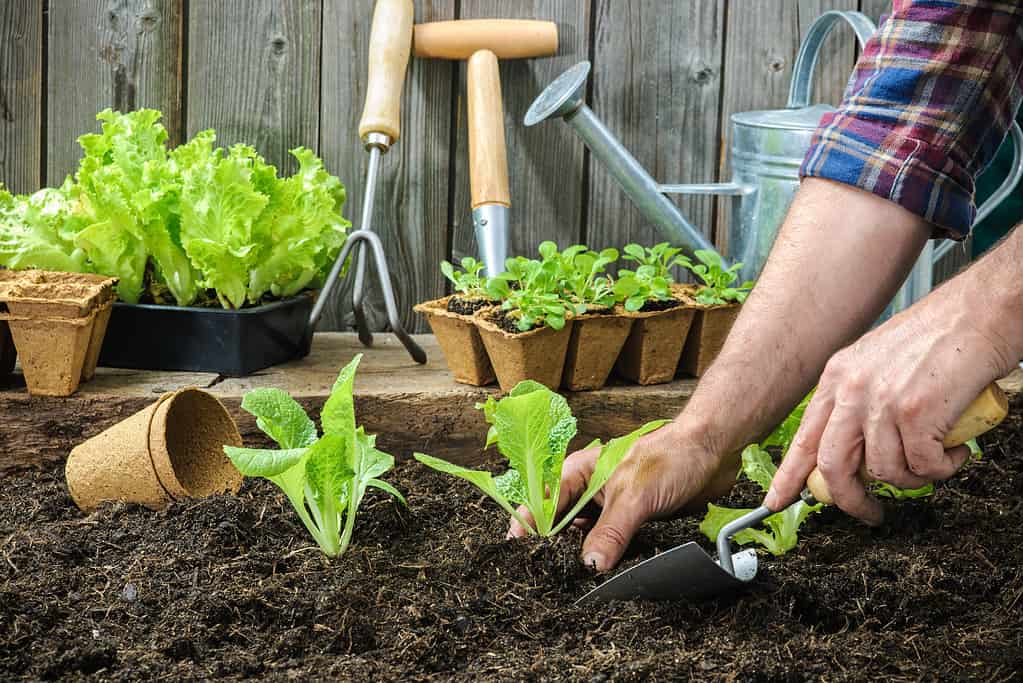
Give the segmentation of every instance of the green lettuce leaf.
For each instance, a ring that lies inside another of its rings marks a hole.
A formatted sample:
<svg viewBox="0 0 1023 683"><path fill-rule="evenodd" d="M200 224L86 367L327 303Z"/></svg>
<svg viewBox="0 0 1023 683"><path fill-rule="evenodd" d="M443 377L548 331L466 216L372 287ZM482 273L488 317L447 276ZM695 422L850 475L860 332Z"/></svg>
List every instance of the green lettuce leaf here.
<svg viewBox="0 0 1023 683"><path fill-rule="evenodd" d="M257 427L284 449L300 449L310 446L317 438L315 425L300 405L285 391L275 388L260 388L246 393L242 401L242 408L257 418Z"/></svg>
<svg viewBox="0 0 1023 683"><path fill-rule="evenodd" d="M75 236L83 224L74 211L78 201L71 196L71 182L69 178L60 189L45 188L29 196L13 196L0 185L0 265L12 269L34 268L68 272L89 272L86 253L75 245Z"/></svg>

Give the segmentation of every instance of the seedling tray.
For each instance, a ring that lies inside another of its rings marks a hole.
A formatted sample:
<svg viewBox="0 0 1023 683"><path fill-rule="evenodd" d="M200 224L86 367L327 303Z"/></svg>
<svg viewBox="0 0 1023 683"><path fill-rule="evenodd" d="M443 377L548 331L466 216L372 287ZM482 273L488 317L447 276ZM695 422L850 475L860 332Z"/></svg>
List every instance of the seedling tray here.
<svg viewBox="0 0 1023 683"><path fill-rule="evenodd" d="M314 299L311 293L256 307L238 310L115 303L100 358L100 366L137 369L208 372L231 376L247 375L267 367L305 356L309 353L312 336L308 323Z"/></svg>

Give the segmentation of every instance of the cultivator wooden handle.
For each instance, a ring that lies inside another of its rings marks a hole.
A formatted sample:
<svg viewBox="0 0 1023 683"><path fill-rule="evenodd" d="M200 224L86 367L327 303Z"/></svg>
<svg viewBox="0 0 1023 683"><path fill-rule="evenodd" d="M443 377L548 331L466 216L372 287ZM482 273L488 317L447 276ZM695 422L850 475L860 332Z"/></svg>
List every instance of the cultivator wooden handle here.
<svg viewBox="0 0 1023 683"><path fill-rule="evenodd" d="M943 445L947 449L962 445L968 441L994 428L1005 418L1008 412L1008 400L1005 394L997 384L991 383L967 408L943 440ZM806 487L817 501L829 505L833 504L834 500L826 482L820 472L815 468L807 479ZM872 481L863 465L860 471L860 478L866 483Z"/></svg>
<svg viewBox="0 0 1023 683"><path fill-rule="evenodd" d="M370 32L368 81L365 105L359 127L360 138L365 141L370 134L375 133L388 136L391 143L398 140L400 133L400 101L412 44L413 0L377 0Z"/></svg>
<svg viewBox="0 0 1023 683"><path fill-rule="evenodd" d="M480 50L491 50L499 59L515 59L548 56L554 55L558 48L558 33L556 23L548 21L505 19L481 19L432 22L416 25L414 31L414 55L419 58L434 58L456 60L466 60Z"/></svg>

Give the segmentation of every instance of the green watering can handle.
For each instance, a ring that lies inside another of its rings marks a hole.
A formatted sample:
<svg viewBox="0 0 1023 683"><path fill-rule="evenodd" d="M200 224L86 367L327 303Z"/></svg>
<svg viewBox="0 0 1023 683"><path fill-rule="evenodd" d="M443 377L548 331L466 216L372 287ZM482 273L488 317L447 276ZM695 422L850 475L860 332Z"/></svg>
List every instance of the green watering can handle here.
<svg viewBox="0 0 1023 683"><path fill-rule="evenodd" d="M816 19L805 36L796 59L790 89L787 108L801 108L809 106L813 83L813 77L822 45L834 26L841 21L847 22L855 31L861 50L876 31L876 26L870 18L860 12L852 11L827 11Z"/></svg>

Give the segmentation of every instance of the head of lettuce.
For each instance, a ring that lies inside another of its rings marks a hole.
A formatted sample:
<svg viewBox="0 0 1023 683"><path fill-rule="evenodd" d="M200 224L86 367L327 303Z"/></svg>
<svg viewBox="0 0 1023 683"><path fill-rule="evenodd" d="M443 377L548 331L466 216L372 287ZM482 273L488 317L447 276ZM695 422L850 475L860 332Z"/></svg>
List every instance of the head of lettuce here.
<svg viewBox="0 0 1023 683"><path fill-rule="evenodd" d="M169 150L160 111L145 109L124 114L107 109L98 115L103 132L79 137L84 155L76 172L58 188L47 188L30 195L14 196L0 187L0 267L100 273L119 277L118 294L121 301L209 305L236 308L260 303L269 297L284 298L321 284L343 244L350 224L341 214L346 197L344 186L310 150L301 147L291 150L299 168L293 176L283 177L250 146L239 143L226 149L216 147L213 130L202 131L184 145Z"/></svg>

